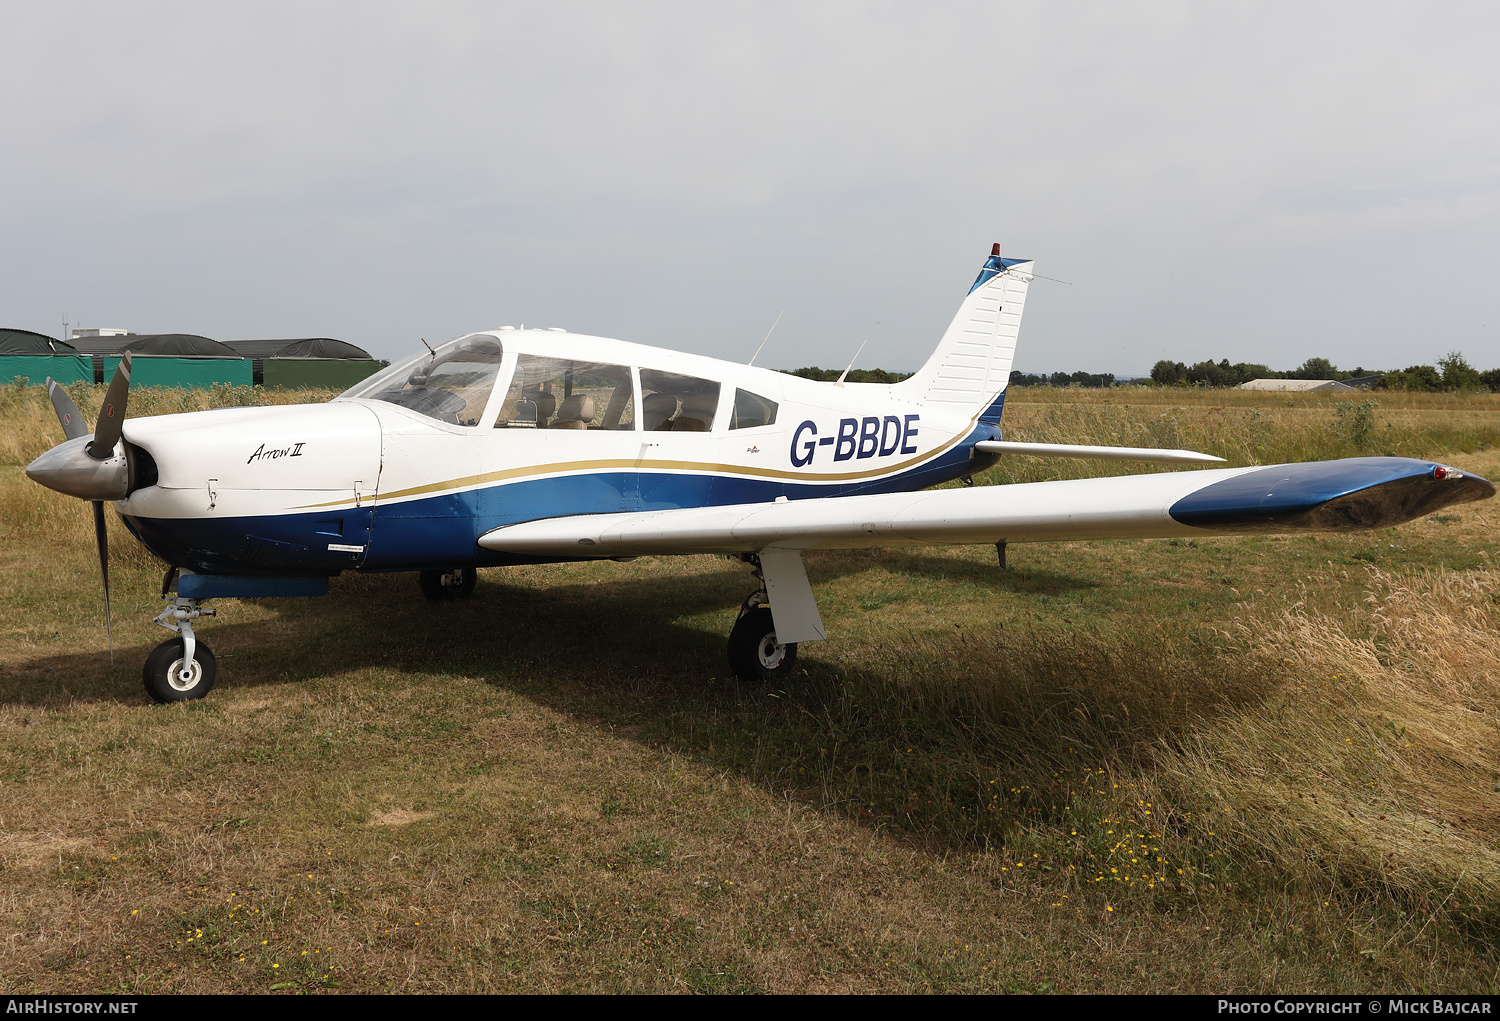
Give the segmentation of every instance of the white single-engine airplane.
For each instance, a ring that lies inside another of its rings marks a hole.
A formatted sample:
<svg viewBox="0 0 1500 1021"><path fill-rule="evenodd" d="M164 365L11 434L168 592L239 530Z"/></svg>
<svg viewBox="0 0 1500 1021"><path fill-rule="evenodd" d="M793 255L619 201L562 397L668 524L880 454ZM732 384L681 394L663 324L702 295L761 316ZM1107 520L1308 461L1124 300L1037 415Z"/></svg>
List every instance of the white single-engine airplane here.
<svg viewBox="0 0 1500 1021"><path fill-rule="evenodd" d="M917 492L940 482L972 476L1006 453L1207 464L1223 459L1187 451L1015 443L1001 440L1001 415L1032 262L1001 257L996 245L931 357L913 377L894 385L827 383L694 355L561 331L504 327L463 337L396 363L324 405L238 408L125 420L131 357L118 366L92 436L68 395L49 379L50 395L68 439L28 466L30 479L93 503L107 606L108 582L103 503L111 500L133 534L170 566L162 591L171 602L156 622L178 634L151 652L143 669L146 691L160 703L201 698L215 683L215 657L192 630L207 598L323 595L330 576L346 571L420 571L422 591L435 600L468 595L478 567L700 553L739 555L762 583L745 601L729 638L730 665L745 680L780 678L792 669L798 644L826 636L800 556L805 549L996 543L1003 561L1006 542L1363 529L1398 524L1450 504L1492 497L1490 482L1434 462L1388 457Z"/></svg>

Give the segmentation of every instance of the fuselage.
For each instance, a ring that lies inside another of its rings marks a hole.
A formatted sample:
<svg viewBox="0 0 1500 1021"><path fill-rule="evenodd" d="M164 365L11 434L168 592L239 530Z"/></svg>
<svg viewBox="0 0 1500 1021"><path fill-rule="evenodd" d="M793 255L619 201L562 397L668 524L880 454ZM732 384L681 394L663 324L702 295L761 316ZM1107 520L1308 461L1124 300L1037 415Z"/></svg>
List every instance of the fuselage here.
<svg viewBox="0 0 1500 1021"><path fill-rule="evenodd" d="M568 515L734 504L913 490L965 475L993 462L972 450L977 441L999 438L997 405L982 416L962 417L911 402L896 388L875 384L836 385L700 356L561 331L504 329L465 337L397 363L327 404L219 410L125 421L124 438L141 464L136 488L116 505L128 526L153 552L175 566L211 574L332 574L343 570L386 571L531 562L531 558L488 551L477 545L479 536L502 525Z"/></svg>

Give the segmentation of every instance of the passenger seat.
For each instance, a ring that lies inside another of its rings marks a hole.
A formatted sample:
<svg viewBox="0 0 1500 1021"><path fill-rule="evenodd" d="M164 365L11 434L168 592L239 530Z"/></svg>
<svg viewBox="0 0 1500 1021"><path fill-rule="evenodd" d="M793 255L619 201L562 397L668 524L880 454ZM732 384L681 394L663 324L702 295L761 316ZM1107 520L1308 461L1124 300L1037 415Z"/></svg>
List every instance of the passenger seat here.
<svg viewBox="0 0 1500 1021"><path fill-rule="evenodd" d="M548 428L585 430L593 420L596 414L595 401L590 395L576 394L564 399L560 407L556 418Z"/></svg>

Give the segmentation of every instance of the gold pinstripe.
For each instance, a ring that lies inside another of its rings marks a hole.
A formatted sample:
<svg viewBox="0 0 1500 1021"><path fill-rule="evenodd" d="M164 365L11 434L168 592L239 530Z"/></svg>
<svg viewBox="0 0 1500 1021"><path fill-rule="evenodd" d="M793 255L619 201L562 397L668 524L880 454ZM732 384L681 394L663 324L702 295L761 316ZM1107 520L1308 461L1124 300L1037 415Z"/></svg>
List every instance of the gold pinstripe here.
<svg viewBox="0 0 1500 1021"><path fill-rule="evenodd" d="M972 430L977 415L970 421L970 427L929 452L887 467L864 471L810 475L786 470L701 462L621 459L562 462L518 467L422 485L374 495L374 503L464 489L516 478L548 475L563 472L579 472L611 469L696 471L720 474L783 479L805 482L831 482L874 478L896 473L938 456L954 445ZM320 509L354 503L348 498L329 502L298 506L293 510Z"/></svg>

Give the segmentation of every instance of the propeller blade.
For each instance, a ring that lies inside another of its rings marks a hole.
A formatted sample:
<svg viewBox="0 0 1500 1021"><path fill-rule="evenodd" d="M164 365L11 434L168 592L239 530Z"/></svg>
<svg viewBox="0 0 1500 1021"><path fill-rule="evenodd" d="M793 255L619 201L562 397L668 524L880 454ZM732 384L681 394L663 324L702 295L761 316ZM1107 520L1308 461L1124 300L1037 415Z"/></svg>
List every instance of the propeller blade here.
<svg viewBox="0 0 1500 1021"><path fill-rule="evenodd" d="M112 663L113 660L112 629L108 564L108 545L104 503L100 501L93 501L93 510L98 552L99 556L105 601L107 636Z"/></svg>
<svg viewBox="0 0 1500 1021"><path fill-rule="evenodd" d="M127 404L131 370L131 352L125 352L109 385L94 431L94 439L89 448L88 454L97 460L105 460L112 456L114 449L120 438Z"/></svg>
<svg viewBox="0 0 1500 1021"><path fill-rule="evenodd" d="M87 434L88 430L83 417L76 405L64 389L49 376L47 380L48 393L66 437L71 440Z"/></svg>

